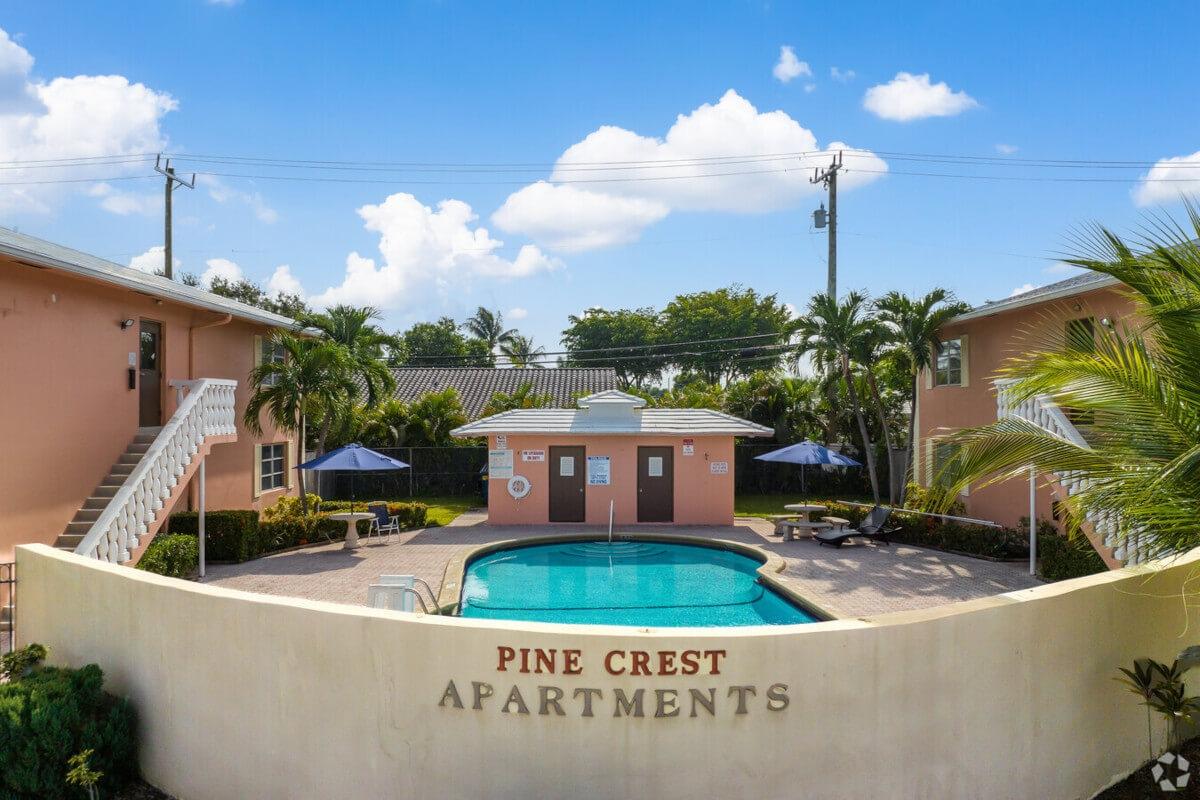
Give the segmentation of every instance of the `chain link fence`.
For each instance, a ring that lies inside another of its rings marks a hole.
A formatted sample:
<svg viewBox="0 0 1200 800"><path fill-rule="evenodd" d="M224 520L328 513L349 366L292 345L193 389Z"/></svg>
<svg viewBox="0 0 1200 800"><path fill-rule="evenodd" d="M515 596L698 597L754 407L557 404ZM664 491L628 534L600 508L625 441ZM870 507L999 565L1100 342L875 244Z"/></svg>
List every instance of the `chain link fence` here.
<svg viewBox="0 0 1200 800"><path fill-rule="evenodd" d="M399 447L395 448L375 448L380 452L409 464L409 469L392 472L364 473L309 473L309 486L324 499L350 500L352 487L356 499L434 496L482 496L482 472L487 462L487 449L482 447ZM812 496L853 496L869 494L870 484L864 469L840 469L756 461L754 457L779 448L779 444L740 444L735 447L735 492L761 495L802 492L802 469L804 486Z"/></svg>

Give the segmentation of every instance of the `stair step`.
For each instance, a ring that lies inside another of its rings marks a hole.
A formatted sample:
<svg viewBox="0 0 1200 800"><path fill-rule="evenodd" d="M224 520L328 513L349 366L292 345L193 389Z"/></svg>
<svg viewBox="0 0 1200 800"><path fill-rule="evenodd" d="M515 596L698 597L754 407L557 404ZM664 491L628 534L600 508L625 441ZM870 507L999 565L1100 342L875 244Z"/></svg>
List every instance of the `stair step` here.
<svg viewBox="0 0 1200 800"><path fill-rule="evenodd" d="M99 517L104 509L100 508L81 508L75 515L72 522L85 522L94 523Z"/></svg>
<svg viewBox="0 0 1200 800"><path fill-rule="evenodd" d="M65 532L67 534L85 534L91 529L93 522L88 521L78 522L73 521L68 523Z"/></svg>
<svg viewBox="0 0 1200 800"><path fill-rule="evenodd" d="M88 510L95 509L102 510L111 502L114 493L115 495L116 487L112 487L113 494L90 496L85 501L82 510Z"/></svg>
<svg viewBox="0 0 1200 800"><path fill-rule="evenodd" d="M112 468L107 478L112 478L118 476L122 476L122 477L130 475L136 465L134 464L129 464L117 463ZM110 483L106 479L105 484Z"/></svg>
<svg viewBox="0 0 1200 800"><path fill-rule="evenodd" d="M118 465L122 465L126 464L131 465L135 465L139 463L144 456L144 453L133 453L127 452L120 455L117 462Z"/></svg>
<svg viewBox="0 0 1200 800"><path fill-rule="evenodd" d="M63 549L74 550L83 539L83 534L65 533L58 537L55 543L55 548Z"/></svg>
<svg viewBox="0 0 1200 800"><path fill-rule="evenodd" d="M149 449L151 442L139 442L135 441L128 446L125 453L132 453L145 454Z"/></svg>

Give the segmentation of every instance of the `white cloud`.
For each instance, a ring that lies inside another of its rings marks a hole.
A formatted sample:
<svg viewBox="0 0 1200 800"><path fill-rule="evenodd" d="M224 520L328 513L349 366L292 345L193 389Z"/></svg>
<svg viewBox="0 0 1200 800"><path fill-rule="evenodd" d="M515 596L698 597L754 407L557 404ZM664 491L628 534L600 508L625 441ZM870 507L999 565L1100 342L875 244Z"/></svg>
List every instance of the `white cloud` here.
<svg viewBox="0 0 1200 800"><path fill-rule="evenodd" d="M0 29L0 153L7 162L142 154L165 148L166 138L160 128L163 116L178 107L173 97L118 75L59 77L46 81L32 76L34 58ZM87 184L20 184L24 181L45 180L62 171L37 168L24 168L5 172L5 181L16 185L0 186L0 211L50 211L56 201L70 191L88 192ZM105 178L146 172L145 163L124 163L92 164L70 168L70 178ZM118 213L132 213L138 201L116 198L117 194L96 195L103 206Z"/></svg>
<svg viewBox="0 0 1200 800"><path fill-rule="evenodd" d="M164 256L165 246L153 246L143 253L131 258L128 267L152 274L162 270L165 262ZM174 256L172 260L176 272L181 267L182 261Z"/></svg>
<svg viewBox="0 0 1200 800"><path fill-rule="evenodd" d="M883 119L904 122L931 117L953 116L978 106L977 102L964 91L955 92L944 82L932 84L928 73L917 75L901 71L891 82L874 86L867 90L863 100L864 108Z"/></svg>
<svg viewBox="0 0 1200 800"><path fill-rule="evenodd" d="M1015 145L1002 143L995 144L995 149L999 154L1006 155L1013 155L1019 151L1019 147Z"/></svg>
<svg viewBox="0 0 1200 800"><path fill-rule="evenodd" d="M514 307L507 312L505 316L510 319L515 320L521 320L527 318L529 313L527 309L520 307Z"/></svg>
<svg viewBox="0 0 1200 800"><path fill-rule="evenodd" d="M804 91L807 93L812 93L818 86L814 83L809 83L804 86Z"/></svg>
<svg viewBox="0 0 1200 800"><path fill-rule="evenodd" d="M1148 172L1134 190L1134 201L1141 206L1178 201L1182 196L1200 193L1200 151L1189 155L1160 159Z"/></svg>
<svg viewBox="0 0 1200 800"><path fill-rule="evenodd" d="M345 303L391 309L412 304L423 284L431 282L443 289L469 284L473 278L519 278L558 268L562 264L532 245L522 246L512 260L497 254L504 242L493 238L485 228L472 226L478 218L467 203L452 199L440 201L435 210L423 204L410 194L396 192L377 205L366 205L357 210L367 230L379 233L382 265L353 251L347 258L345 275L341 285L330 287L311 299L317 307Z"/></svg>
<svg viewBox="0 0 1200 800"><path fill-rule="evenodd" d="M812 167L828 165L830 151L849 147L837 141L820 146L814 134L783 111L761 112L731 89L714 104L707 104L678 117L662 138L646 136L615 126L602 126L562 153L549 180L555 183L538 182L513 193L493 216L494 223L504 231L526 235L552 249L578 251L634 241L646 227L675 211L713 211L737 213L761 213L786 208L821 190L809 183ZM847 165L838 185L846 191L877 179L888 165L870 152L856 151L846 156ZM738 155L792 154L807 154L799 157L723 166L718 159ZM591 165L586 170L571 166L583 163ZM630 170L629 163L646 165Z"/></svg>
<svg viewBox="0 0 1200 800"><path fill-rule="evenodd" d="M205 262L206 268L200 276L200 282L203 287L211 287L214 278L221 278L231 283L243 280L245 276L243 271L239 265L232 261L224 258L212 258Z"/></svg>
<svg viewBox="0 0 1200 800"><path fill-rule="evenodd" d="M852 69L842 70L835 66L830 67L830 75L833 80L844 83L847 83L853 80L856 76L856 72Z"/></svg>
<svg viewBox="0 0 1200 800"><path fill-rule="evenodd" d="M268 280L266 286L267 293L272 296L283 294L297 295L304 298L305 293L303 287L300 282L291 272L290 266L285 264L277 267Z"/></svg>
<svg viewBox="0 0 1200 800"><path fill-rule="evenodd" d="M1043 272L1047 274L1067 277L1083 272L1082 268L1075 265L1059 261L1057 261L1052 264L1044 268Z"/></svg>
<svg viewBox="0 0 1200 800"><path fill-rule="evenodd" d="M206 187L209 195L215 201L223 204L231 200L241 202L250 208L260 222L271 224L277 221L279 217L278 213L266 203L261 194L257 192L245 192L232 188L215 176L201 175L197 177L197 182Z"/></svg>
<svg viewBox="0 0 1200 800"><path fill-rule="evenodd" d="M660 201L606 194L569 185L555 185L540 181L510 195L502 206L493 215L492 220L501 230L521 232L555 250L573 252L627 243L637 240L644 228L664 218L671 209Z"/></svg>
<svg viewBox="0 0 1200 800"><path fill-rule="evenodd" d="M1013 297L1033 290L1039 287L1034 284L1029 282L1017 287L1010 293L1009 297Z"/></svg>
<svg viewBox="0 0 1200 800"><path fill-rule="evenodd" d="M162 213L162 197L156 194L128 192L118 190L108 183L98 183L86 191L89 196L101 198L100 204L102 208L115 214L123 216L131 214L151 216Z"/></svg>
<svg viewBox="0 0 1200 800"><path fill-rule="evenodd" d="M808 63L799 60L791 46L785 45L780 48L780 57L773 69L773 76L781 82L787 83L800 76L812 77L812 71Z"/></svg>

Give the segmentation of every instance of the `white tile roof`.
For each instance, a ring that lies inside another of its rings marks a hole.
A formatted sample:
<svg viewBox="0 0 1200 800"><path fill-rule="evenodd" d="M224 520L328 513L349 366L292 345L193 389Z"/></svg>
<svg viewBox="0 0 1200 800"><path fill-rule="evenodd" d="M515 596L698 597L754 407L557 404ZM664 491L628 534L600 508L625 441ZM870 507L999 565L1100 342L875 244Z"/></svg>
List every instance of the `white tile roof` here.
<svg viewBox="0 0 1200 800"><path fill-rule="evenodd" d="M707 409L631 409L629 413L614 414L610 413L596 414L587 409L519 409L488 417L455 429L451 435L461 438L498 434L623 435L644 435L693 436L702 435L771 436L773 429L727 414Z"/></svg>
<svg viewBox="0 0 1200 800"><path fill-rule="evenodd" d="M5 228L0 227L0 254L34 266L58 270L183 304L233 316L270 326L300 329L298 323L289 318L160 276L150 274L105 260L99 257Z"/></svg>

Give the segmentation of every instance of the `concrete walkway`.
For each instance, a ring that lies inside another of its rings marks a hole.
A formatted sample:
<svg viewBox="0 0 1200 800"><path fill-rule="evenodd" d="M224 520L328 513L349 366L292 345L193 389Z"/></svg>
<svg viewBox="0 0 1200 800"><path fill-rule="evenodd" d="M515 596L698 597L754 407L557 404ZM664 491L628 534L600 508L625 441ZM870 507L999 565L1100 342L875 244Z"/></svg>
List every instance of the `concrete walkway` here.
<svg viewBox="0 0 1200 800"><path fill-rule="evenodd" d="M1020 564L999 563L904 545L849 544L839 549L818 546L812 539L783 542L772 534L772 526L759 518L739 518L732 527L687 527L679 532L755 544L786 559L786 573L801 582L801 593L840 617L852 617L936 606L1039 585ZM465 547L503 539L531 537L564 530L601 531L589 526L492 526L487 524L482 511L463 514L448 526L402 533L399 544L365 546L355 551L344 551L340 543L278 554L240 564L209 566L207 584L249 591L359 605L365 603L367 586L383 574L415 574L439 591L448 558ZM622 531L636 531L637 526L625 526Z"/></svg>

